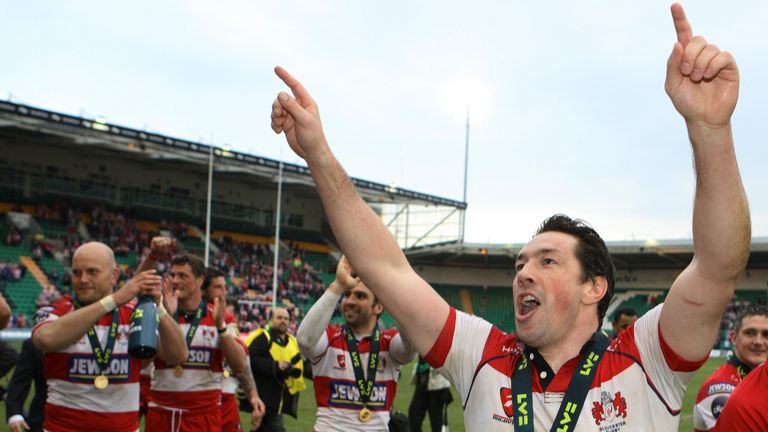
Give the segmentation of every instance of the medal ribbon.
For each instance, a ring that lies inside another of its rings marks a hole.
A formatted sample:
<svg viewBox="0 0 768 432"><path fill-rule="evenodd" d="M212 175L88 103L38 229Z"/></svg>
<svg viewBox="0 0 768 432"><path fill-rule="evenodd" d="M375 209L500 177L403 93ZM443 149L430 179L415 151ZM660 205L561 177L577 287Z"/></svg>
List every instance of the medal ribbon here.
<svg viewBox="0 0 768 432"><path fill-rule="evenodd" d="M343 331L347 342L358 389L363 407L367 409L367 404L372 393L379 359L379 350L380 346L381 332L377 324L374 328L371 338L371 348L369 352L369 359L368 363L367 374L363 376L362 364L356 341L352 331L344 324Z"/></svg>
<svg viewBox="0 0 768 432"><path fill-rule="evenodd" d="M750 372L752 368L748 365L739 359L734 352L731 357L728 361L728 363L734 366L739 374L742 380L746 377L746 375Z"/></svg>
<svg viewBox="0 0 768 432"><path fill-rule="evenodd" d="M95 326L92 326L86 333L90 343L92 351L101 371L101 374L106 376L107 374L113 353L114 347L116 341L117 331L119 324L120 314L119 307L112 312L112 322L107 336L106 345L102 347L95 330ZM73 303L76 309L79 309L81 306L77 298L73 295Z"/></svg>
<svg viewBox="0 0 768 432"><path fill-rule="evenodd" d="M598 331L585 346L582 350L585 354L574 372L550 431L555 432L566 432L574 430L585 399L599 363L609 344L608 338ZM533 422L532 375L530 361L526 355L522 355L511 377L514 411L514 432L534 432Z"/></svg>
<svg viewBox="0 0 768 432"><path fill-rule="evenodd" d="M204 300L201 300L200 305L194 313L194 317L191 322L188 331L186 335L186 345L188 349L195 335L202 317L205 316L206 304ZM174 314L174 318L178 324L179 318L178 310Z"/></svg>

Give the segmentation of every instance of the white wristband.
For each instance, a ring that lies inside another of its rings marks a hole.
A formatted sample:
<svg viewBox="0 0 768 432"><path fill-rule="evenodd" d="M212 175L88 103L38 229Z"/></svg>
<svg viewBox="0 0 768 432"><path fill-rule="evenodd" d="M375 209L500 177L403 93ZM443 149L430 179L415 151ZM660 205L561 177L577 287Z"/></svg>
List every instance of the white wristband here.
<svg viewBox="0 0 768 432"><path fill-rule="evenodd" d="M157 308L158 312L157 317L158 315L158 319L168 315L167 311L164 306L162 302L161 302L159 306Z"/></svg>
<svg viewBox="0 0 768 432"><path fill-rule="evenodd" d="M112 294L101 299L99 302L106 310L106 312L111 312L117 308L117 305Z"/></svg>
<svg viewBox="0 0 768 432"><path fill-rule="evenodd" d="M21 422L25 420L23 416L18 414L11 416L8 420L8 424L11 425Z"/></svg>

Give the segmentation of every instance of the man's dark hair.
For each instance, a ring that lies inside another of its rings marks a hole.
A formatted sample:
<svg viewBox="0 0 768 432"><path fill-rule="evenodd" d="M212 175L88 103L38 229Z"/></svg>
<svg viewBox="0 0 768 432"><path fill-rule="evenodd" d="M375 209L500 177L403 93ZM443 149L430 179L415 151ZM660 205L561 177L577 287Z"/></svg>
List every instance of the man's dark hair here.
<svg viewBox="0 0 768 432"><path fill-rule="evenodd" d="M612 322L614 324L616 324L621 316L623 315L631 317L635 316L639 316L638 315L635 309L630 307L625 307L627 308L622 308L615 311Z"/></svg>
<svg viewBox="0 0 768 432"><path fill-rule="evenodd" d="M604 241L595 230L582 220L574 219L562 214L556 214L546 219L537 230L536 235L546 232L559 232L572 235L578 240L574 253L581 265L582 270L581 283L592 281L601 276L607 280L607 292L598 304L598 326L602 323L614 292L615 280L615 269Z"/></svg>
<svg viewBox="0 0 768 432"><path fill-rule="evenodd" d="M204 276L206 267L202 259L194 255L187 253L174 257L171 261L171 266L177 265L180 266L187 264L190 266L195 277Z"/></svg>
<svg viewBox="0 0 768 432"><path fill-rule="evenodd" d="M734 332L738 335L742 325L743 319L752 316L761 316L768 317L768 308L760 305L750 305L740 310L734 322Z"/></svg>
<svg viewBox="0 0 768 432"><path fill-rule="evenodd" d="M205 272L205 277L201 289L206 292L208 288L211 284L214 279L220 277L226 277L226 274L222 270L212 267L208 267Z"/></svg>

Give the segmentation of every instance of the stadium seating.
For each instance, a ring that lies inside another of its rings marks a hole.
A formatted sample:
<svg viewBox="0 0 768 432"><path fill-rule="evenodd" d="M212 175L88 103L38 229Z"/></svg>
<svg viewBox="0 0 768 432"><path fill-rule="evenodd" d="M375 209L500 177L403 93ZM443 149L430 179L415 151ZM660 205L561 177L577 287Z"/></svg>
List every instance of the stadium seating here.
<svg viewBox="0 0 768 432"><path fill-rule="evenodd" d="M452 285L442 284L433 284L433 288L437 291L440 296L444 298L449 305L459 310L465 311L462 303L460 291L461 287Z"/></svg>
<svg viewBox="0 0 768 432"><path fill-rule="evenodd" d="M28 318L33 317L36 309L35 301L40 292L41 287L32 274L28 270L19 281L8 280L4 281L5 285L5 294L14 306L14 314L22 313ZM14 247L3 245L0 248L0 261L7 263L12 263L21 264L20 256L30 256L30 251L28 247L20 246Z"/></svg>
<svg viewBox="0 0 768 432"><path fill-rule="evenodd" d="M483 317L502 330L506 332L512 332L515 330L514 311L514 300L511 287L489 287L482 292L485 296L485 307L482 311L475 309L476 314Z"/></svg>

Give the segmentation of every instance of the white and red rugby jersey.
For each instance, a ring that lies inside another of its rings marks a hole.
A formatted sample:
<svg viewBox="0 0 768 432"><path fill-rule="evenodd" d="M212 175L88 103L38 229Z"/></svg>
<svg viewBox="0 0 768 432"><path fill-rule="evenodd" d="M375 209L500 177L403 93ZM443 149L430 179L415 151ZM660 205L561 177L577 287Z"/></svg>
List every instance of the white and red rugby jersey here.
<svg viewBox="0 0 768 432"><path fill-rule="evenodd" d="M701 386L695 400L694 413L694 427L696 431L707 431L712 429L724 407L727 400L736 387L742 380L741 376L736 366L730 363L726 363L715 370Z"/></svg>
<svg viewBox="0 0 768 432"><path fill-rule="evenodd" d="M200 320L198 327L188 349L189 353L187 361L182 364L183 373L178 378L175 373L176 368L167 364L159 358L155 358L155 368L150 395L150 407L166 408L188 410L197 410L210 409L211 405L220 405L222 383L223 357L220 347L220 339L213 317L213 305L206 302L206 311ZM185 338L190 327L192 320L187 320L184 314L180 314L178 322Z"/></svg>
<svg viewBox="0 0 768 432"><path fill-rule="evenodd" d="M367 407L373 412L373 419L367 423L362 423L358 416L362 406L347 343L341 325L329 325L316 345L307 356L311 358L316 402L318 407L315 427L315 431L338 431L387 430L392 402L394 401L400 365L395 357L402 358L406 356L402 341L396 329L382 330L379 349L380 355L373 390ZM358 341L358 350L365 375L371 346L371 337L365 337Z"/></svg>
<svg viewBox="0 0 768 432"><path fill-rule="evenodd" d="M731 395L718 420L713 430L726 432L739 431L768 431L768 425L768 378L768 361L752 370L737 387Z"/></svg>
<svg viewBox="0 0 768 432"><path fill-rule="evenodd" d="M662 339L659 328L660 305L643 316L612 342L600 362L575 428L569 428L569 432L593 432L670 431L677 430L685 387L695 372L707 359L691 362L681 359ZM452 308L443 330L425 359L434 367L442 369L458 389L464 406L465 424L467 431L513 431L513 401L510 375L523 352L515 336L506 334L483 319L460 312ZM565 363L554 377L540 366L542 359L532 358L534 427L536 431L549 431L580 358L577 357Z"/></svg>
<svg viewBox="0 0 768 432"><path fill-rule="evenodd" d="M139 378L142 362L131 357L128 353L128 337L133 307L133 303L114 310L120 315L114 348L107 374L110 383L107 388L100 390L94 387L94 379L102 373L93 352L87 334L75 343L60 351L44 353L44 368L48 389L48 395L46 403L44 429L53 432L72 432L105 430L105 424L111 432L137 431L139 427L138 419L139 401ZM32 329L33 333L42 327L75 310L70 296L64 296L52 305L40 309L37 314L38 324ZM112 324L112 314L105 314L94 327L101 346L105 346L109 330Z"/></svg>

